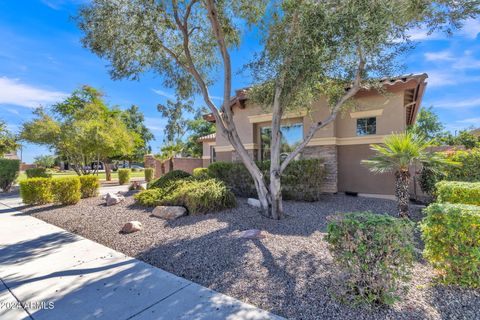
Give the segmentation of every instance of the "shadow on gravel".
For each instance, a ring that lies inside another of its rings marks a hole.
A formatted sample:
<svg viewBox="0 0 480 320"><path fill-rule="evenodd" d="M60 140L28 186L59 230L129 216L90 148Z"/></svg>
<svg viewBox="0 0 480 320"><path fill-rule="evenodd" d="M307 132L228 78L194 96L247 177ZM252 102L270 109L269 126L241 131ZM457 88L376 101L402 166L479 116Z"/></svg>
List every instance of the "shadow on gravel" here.
<svg viewBox="0 0 480 320"><path fill-rule="evenodd" d="M68 207L66 205L56 204L46 204L48 205L34 206L30 205L26 205L15 208L15 211L20 211L14 216L22 216L33 215L39 213L50 211L64 207ZM70 207L74 208L73 206Z"/></svg>

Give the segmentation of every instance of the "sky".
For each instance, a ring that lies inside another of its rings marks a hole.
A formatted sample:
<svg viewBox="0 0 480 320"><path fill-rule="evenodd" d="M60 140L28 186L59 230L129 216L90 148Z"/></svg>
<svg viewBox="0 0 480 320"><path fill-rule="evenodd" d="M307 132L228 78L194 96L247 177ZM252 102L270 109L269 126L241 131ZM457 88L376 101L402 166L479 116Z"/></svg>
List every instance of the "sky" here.
<svg viewBox="0 0 480 320"><path fill-rule="evenodd" d="M151 144L153 151L158 152L163 140L163 129L167 120L161 118L156 105L174 97L174 92L162 86L162 80L154 74L145 74L139 81L121 80L111 80L108 70L108 61L103 60L81 46L80 40L82 35L72 18L85 0L0 0L0 118L7 122L9 129L17 133L22 123L32 118L32 110L41 105L47 107L61 100L78 87L87 84L99 89L105 93L107 102L125 109L134 104L138 105L145 116L147 126L154 134L156 139ZM451 38L443 34L428 34L423 30L413 30L410 37L416 43L416 48L404 56L405 69L402 73L428 73L429 79L422 106L432 106L448 130L453 132L473 126L480 128L480 19L466 21L463 29L455 32ZM258 36L254 31L245 30L241 47L231 53L233 71L240 71L260 48ZM47 148L25 143L22 149L23 161L30 163L38 155L51 153ZM235 73L232 88L240 88L252 84L248 75ZM220 84L216 84L210 90L213 99L221 102L222 89ZM195 100L196 107L204 105L198 96Z"/></svg>

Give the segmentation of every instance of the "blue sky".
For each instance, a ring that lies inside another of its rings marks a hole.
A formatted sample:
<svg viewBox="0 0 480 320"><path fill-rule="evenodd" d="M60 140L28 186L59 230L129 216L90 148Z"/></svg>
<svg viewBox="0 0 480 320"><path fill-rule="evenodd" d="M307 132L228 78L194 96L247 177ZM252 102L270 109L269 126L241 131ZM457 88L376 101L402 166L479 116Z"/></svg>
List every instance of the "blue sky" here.
<svg viewBox="0 0 480 320"><path fill-rule="evenodd" d="M106 94L109 104L126 108L133 104L137 104L145 114L147 125L155 135L156 139L151 145L154 151L158 151L163 139L163 126L167 120L161 118L155 107L173 95L173 91L163 87L161 79L152 74L147 74L138 81L112 81L108 73L108 62L102 60L81 46L80 41L81 34L71 19L78 7L85 0L28 0L22 1L0 0L0 38L2 42L0 49L0 118L6 121L11 129L16 131L21 123L31 118L32 109L40 105L48 106L61 99L76 88L84 84L88 84L100 89ZM427 35L423 30L413 30L410 37L417 42L416 48L404 57L406 68L403 73L415 73L426 72L429 76L427 89L423 102L424 106L433 106L448 130L453 131L472 126L480 127L480 23L480 19L467 21L463 29L455 33L453 37L447 37L442 34ZM242 46L231 55L234 69L239 70L259 48L256 34L246 32L243 38ZM47 149L32 145L26 145L23 149L23 160L30 163L36 155L50 153ZM250 84L248 77L237 75L234 79L234 89ZM221 86L214 86L211 90L212 96L222 96ZM198 106L203 105L200 98L194 103Z"/></svg>

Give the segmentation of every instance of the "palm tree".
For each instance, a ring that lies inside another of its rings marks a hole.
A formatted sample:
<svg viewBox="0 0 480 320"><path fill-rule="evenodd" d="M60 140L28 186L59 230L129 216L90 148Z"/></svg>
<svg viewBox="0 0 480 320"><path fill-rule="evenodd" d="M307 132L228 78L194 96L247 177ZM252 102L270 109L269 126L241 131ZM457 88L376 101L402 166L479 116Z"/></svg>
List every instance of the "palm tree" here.
<svg viewBox="0 0 480 320"><path fill-rule="evenodd" d="M393 134L386 137L382 145L377 144L371 145L371 149L376 152L375 156L368 160L363 160L362 163L369 167L372 172L379 173L394 172L395 176L395 194L398 203L399 217L409 217L409 192L410 174L409 170L410 166L416 163L444 164L447 160L438 153L428 152L428 148L432 146L432 141L411 132L405 133Z"/></svg>

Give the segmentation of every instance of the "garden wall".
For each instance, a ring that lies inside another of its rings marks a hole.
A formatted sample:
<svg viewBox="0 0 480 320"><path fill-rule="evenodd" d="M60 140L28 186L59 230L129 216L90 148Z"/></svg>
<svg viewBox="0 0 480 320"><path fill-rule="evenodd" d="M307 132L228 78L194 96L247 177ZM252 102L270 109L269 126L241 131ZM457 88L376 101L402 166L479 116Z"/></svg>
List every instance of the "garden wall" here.
<svg viewBox="0 0 480 320"><path fill-rule="evenodd" d="M149 154L144 157L145 168L154 168L154 177L157 178L161 177L165 173L169 172L169 161L162 161L156 158L153 154ZM203 167L203 163L202 159L198 158L173 158L173 170L181 170L192 174L194 169L199 167Z"/></svg>

